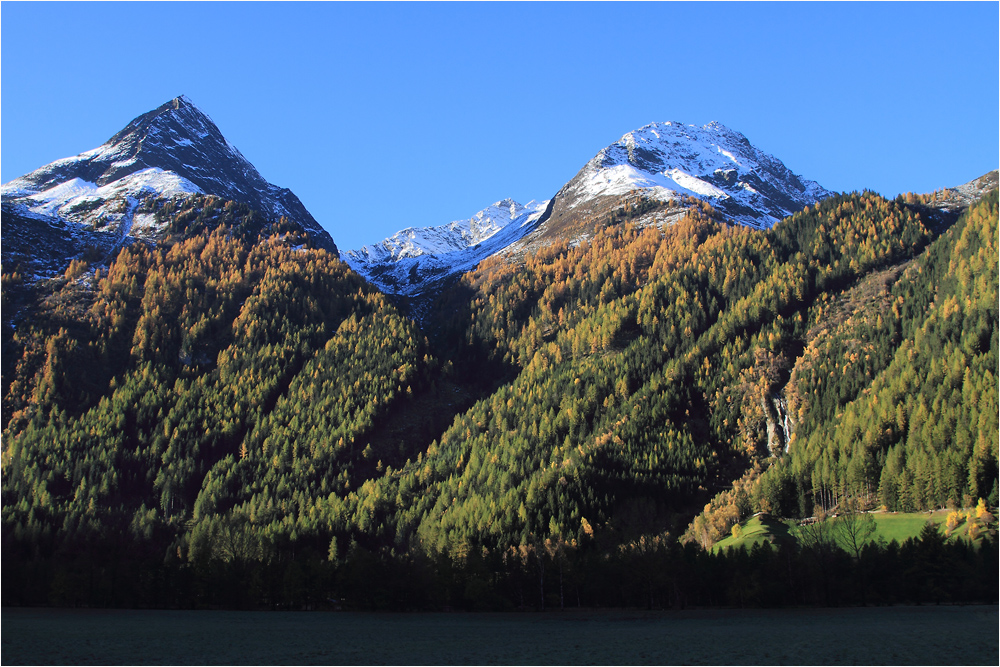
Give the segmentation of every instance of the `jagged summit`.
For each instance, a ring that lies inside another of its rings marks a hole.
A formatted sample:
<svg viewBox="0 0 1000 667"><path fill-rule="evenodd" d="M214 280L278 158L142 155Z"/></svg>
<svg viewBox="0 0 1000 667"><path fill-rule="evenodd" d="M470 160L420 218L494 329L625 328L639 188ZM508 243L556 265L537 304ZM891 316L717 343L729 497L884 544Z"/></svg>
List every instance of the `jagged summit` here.
<svg viewBox="0 0 1000 667"><path fill-rule="evenodd" d="M2 186L5 219L20 216L58 227L67 235L93 245L93 239L83 239L91 232L100 232L99 247L137 235L154 240L158 231L151 226L151 215L137 221L135 213L140 202L150 197L169 198L204 193L243 203L274 219L284 216L302 226L320 246L336 253L335 243L291 191L268 183L245 157L227 141L213 121L188 98L182 95L136 118L101 146L73 157L60 159ZM4 237L10 237L6 223Z"/></svg>
<svg viewBox="0 0 1000 667"><path fill-rule="evenodd" d="M73 179L101 187L150 169L170 172L192 184L201 192L244 203L274 217L285 216L294 220L315 236L321 238L333 249L332 241L292 192L268 183L239 151L227 141L213 121L188 98L182 95L135 119L101 146L74 157L56 161L4 186L4 196L36 195Z"/></svg>
<svg viewBox="0 0 1000 667"><path fill-rule="evenodd" d="M244 181L263 180L242 154L226 140L213 121L188 98L182 95L135 119L108 141L102 148L97 164L106 164L109 158L113 160L106 171L93 181L99 184L120 178L140 169L153 166L179 173L190 171L207 158L219 158L238 164L245 177L224 182L211 173L191 174L191 179L206 191L243 186L241 194L245 197L247 193Z"/></svg>
<svg viewBox="0 0 1000 667"><path fill-rule="evenodd" d="M799 178L777 159L753 146L745 136L714 120L701 127L674 122L651 123L626 134L617 142L601 150L557 195L556 205L571 210L601 197L621 196L636 190L646 190L648 196L663 200L692 196L709 202L736 222L755 227L768 227L782 218L831 194L817 183Z"/></svg>
<svg viewBox="0 0 1000 667"><path fill-rule="evenodd" d="M588 236L596 225L608 224L627 216L639 225L670 223L681 218L691 198L707 202L730 222L761 229L769 227L784 217L833 194L814 182L797 177L779 160L753 146L745 136L716 121L700 126L669 121L651 123L625 134L616 142L600 150L551 200L550 206L534 230L511 251L529 252L557 241L575 242Z"/></svg>
<svg viewBox="0 0 1000 667"><path fill-rule="evenodd" d="M232 189L228 182L220 184L221 178L205 169L207 159L224 157L226 161L235 161L244 171L258 175L246 159L226 141L214 123L185 96L180 96L137 118L99 147L76 156L56 161L9 183L4 190L17 186L26 191L41 192L73 178L103 186L145 169L154 168L175 173L193 182L203 191L222 196L222 192L211 191Z"/></svg>

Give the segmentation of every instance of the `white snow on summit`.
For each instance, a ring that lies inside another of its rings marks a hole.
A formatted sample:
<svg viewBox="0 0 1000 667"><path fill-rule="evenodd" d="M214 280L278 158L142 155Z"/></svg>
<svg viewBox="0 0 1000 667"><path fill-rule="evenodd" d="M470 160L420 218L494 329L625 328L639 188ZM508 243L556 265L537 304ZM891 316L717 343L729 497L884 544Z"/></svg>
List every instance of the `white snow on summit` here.
<svg viewBox="0 0 1000 667"><path fill-rule="evenodd" d="M75 177L41 191L33 192L16 180L0 187L0 194L5 199L17 197L17 206L23 214L44 219L60 219L78 234L86 229L108 231L121 238L128 236L147 237L160 231L153 214L135 214L142 199L183 197L203 192L194 183L172 172L156 168L146 168L102 186Z"/></svg>
<svg viewBox="0 0 1000 667"><path fill-rule="evenodd" d="M83 237L89 232L101 235L94 243L103 247L116 237L121 242L136 235L155 243L158 230L154 215L143 213L133 220L136 210L149 211L140 205L147 199L170 199L203 193L246 204L274 220L284 217L302 227L318 246L335 252L335 243L291 191L267 182L246 158L226 139L212 120L183 95L139 116L98 148L50 163L1 187L4 209L29 218L43 218L62 228L84 247L91 243Z"/></svg>
<svg viewBox="0 0 1000 667"><path fill-rule="evenodd" d="M623 196L634 190L645 190L647 195L663 201L692 196L732 209L734 221L757 227L769 226L782 217L831 194L816 183L798 178L778 160L752 146L743 135L715 121L701 127L673 122L652 123L625 135L617 142L601 150L560 193L566 209L571 210L598 197Z"/></svg>
<svg viewBox="0 0 1000 667"><path fill-rule="evenodd" d="M594 170L581 182L576 191L587 199L600 196L624 196L636 189L650 190L653 197L665 201L686 195L715 198L726 198L727 194L709 183L678 169L671 169L651 174L641 171L630 165L624 164ZM571 209L579 204L582 200L571 204Z"/></svg>

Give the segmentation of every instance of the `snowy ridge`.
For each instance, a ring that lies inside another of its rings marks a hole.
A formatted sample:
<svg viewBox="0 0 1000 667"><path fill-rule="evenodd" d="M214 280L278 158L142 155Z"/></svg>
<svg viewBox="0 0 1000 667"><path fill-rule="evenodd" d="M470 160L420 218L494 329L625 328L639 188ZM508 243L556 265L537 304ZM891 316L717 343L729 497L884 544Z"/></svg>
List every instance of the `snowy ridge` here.
<svg viewBox="0 0 1000 667"><path fill-rule="evenodd" d="M347 259L360 264L372 264L432 254L436 255L464 250L488 239L515 220L532 211L533 202L525 207L510 199L505 199L490 206L466 220L455 221L445 225L423 228L407 228L380 242L347 252Z"/></svg>
<svg viewBox="0 0 1000 667"><path fill-rule="evenodd" d="M652 123L625 135L617 142L601 150L557 195L564 214L601 197L620 197L636 190L646 191L647 196L663 201L677 200L689 196L708 201L736 222L757 228L768 227L787 215L832 194L814 182L799 178L775 158L752 146L744 136L715 121L701 127L673 122Z"/></svg>
<svg viewBox="0 0 1000 667"><path fill-rule="evenodd" d="M413 296L427 291L428 287L452 276L471 270L484 259L502 251L534 229L546 209L548 202L529 202L525 207L510 199L504 199L480 211L468 219L428 228L407 228L380 242L340 254L341 258L356 271L385 292L405 296Z"/></svg>

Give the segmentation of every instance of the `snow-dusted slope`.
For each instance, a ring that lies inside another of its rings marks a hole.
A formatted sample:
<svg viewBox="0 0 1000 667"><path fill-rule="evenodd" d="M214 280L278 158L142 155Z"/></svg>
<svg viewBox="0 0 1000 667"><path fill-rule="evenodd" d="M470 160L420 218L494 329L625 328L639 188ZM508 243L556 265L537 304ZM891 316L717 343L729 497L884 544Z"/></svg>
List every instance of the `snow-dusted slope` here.
<svg viewBox="0 0 1000 667"><path fill-rule="evenodd" d="M415 296L449 277L472 269L482 260L501 251L532 230L545 210L548 202L530 202L525 207L510 199L504 199L480 211L470 218L435 227L421 228L407 228L380 242L340 254L341 258L383 291L404 296Z"/></svg>
<svg viewBox="0 0 1000 667"><path fill-rule="evenodd" d="M441 255L467 249L488 239L517 219L538 208L533 202L525 207L510 199L504 199L480 211L470 218L435 227L405 229L378 243L364 246L357 250L347 251L348 260L361 264L372 264L432 254Z"/></svg>
<svg viewBox="0 0 1000 667"><path fill-rule="evenodd" d="M952 188L945 188L937 193L936 202L931 204L951 212L960 213L983 197L991 190L997 188L1000 177L996 169L966 183Z"/></svg>
<svg viewBox="0 0 1000 667"><path fill-rule="evenodd" d="M752 146L744 136L716 122L701 127L673 122L651 123L625 135L617 142L601 150L559 193L565 208L571 210L600 197L625 195L634 190L645 190L649 196L665 201L690 196L707 201L736 222L755 227L768 227L782 218L832 194L814 182L798 178L777 159Z"/></svg>
<svg viewBox="0 0 1000 667"><path fill-rule="evenodd" d="M159 230L152 214L140 214L136 219L136 210L146 197L163 198L183 197L204 192L190 181L174 173L153 167L136 172L102 186L75 177L39 192L13 191L9 184L2 189L4 198L14 200L33 217L77 223L84 230L117 230L120 236L141 236L143 231L152 236Z"/></svg>
<svg viewBox="0 0 1000 667"><path fill-rule="evenodd" d="M80 247L87 245L102 247L136 237L155 239L158 232L152 213L138 213L146 202L203 193L247 204L272 219L284 216L301 225L319 245L336 252L336 245L291 191L269 184L234 146L225 139L214 122L183 95L135 119L102 146L73 157L58 160L2 186L5 244L18 241L9 237L16 225L6 223L17 216L19 232L32 220L51 228Z"/></svg>

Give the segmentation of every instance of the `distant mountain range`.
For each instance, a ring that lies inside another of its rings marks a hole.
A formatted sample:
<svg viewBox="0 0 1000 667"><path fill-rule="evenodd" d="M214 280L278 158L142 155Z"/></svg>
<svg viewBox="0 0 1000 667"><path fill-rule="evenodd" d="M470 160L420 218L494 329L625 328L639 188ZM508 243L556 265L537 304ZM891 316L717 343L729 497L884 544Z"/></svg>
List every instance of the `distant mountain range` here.
<svg viewBox="0 0 1000 667"><path fill-rule="evenodd" d="M137 239L156 244L164 234L156 213L164 202L206 194L246 204L270 219L287 219L307 233L315 245L334 252L381 291L406 299L419 307L446 285L484 259L497 254L522 254L561 240L574 244L589 236L595 225L613 222L615 214L640 208L648 213L637 218L638 225L672 223L697 201L707 202L728 221L755 228L767 228L785 216L833 194L815 182L796 176L778 159L753 146L745 136L715 121L702 127L674 122L652 123L627 134L601 150L549 200L524 205L506 198L465 219L434 227L404 229L385 239L353 250L339 251L329 233L318 223L292 191L268 183L208 117L184 95L136 118L99 148L53 162L2 186L4 262L18 261L32 276L45 277L61 272L73 257L110 256L114 249ZM967 203L956 189L956 206Z"/></svg>
<svg viewBox="0 0 1000 667"><path fill-rule="evenodd" d="M478 212L470 218L435 227L407 228L380 242L341 254L349 265L383 292L413 298L433 295L437 286L462 273L471 270L484 259L505 250L536 228L546 209L548 201L537 203L533 201L524 206L510 199L504 199Z"/></svg>

